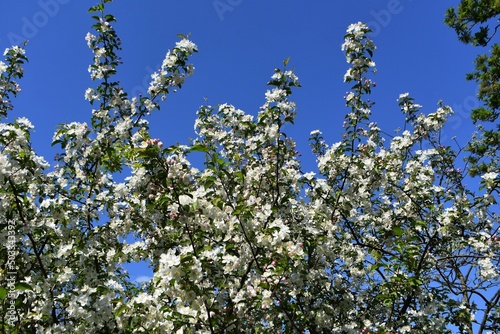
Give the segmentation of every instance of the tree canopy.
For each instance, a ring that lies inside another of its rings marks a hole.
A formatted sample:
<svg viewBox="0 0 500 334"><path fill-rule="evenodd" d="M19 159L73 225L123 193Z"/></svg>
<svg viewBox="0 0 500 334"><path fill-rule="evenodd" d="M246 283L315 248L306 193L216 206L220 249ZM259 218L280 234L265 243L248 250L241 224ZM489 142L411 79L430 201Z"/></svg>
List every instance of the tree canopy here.
<svg viewBox="0 0 500 334"><path fill-rule="evenodd" d="M365 23L349 25L342 48L349 66L343 80L350 88L345 97L346 112L341 141L327 144L320 130L311 131L310 144L316 158L316 171L304 171L294 141L286 132L296 121L296 106L291 95L301 84L288 59L272 72L260 111L255 116L227 104L202 106L197 112L196 136L189 144L166 147L149 133L148 116L160 108L162 100L175 89L183 88L195 70L189 59L199 48L184 35L167 53L159 70L152 75L148 92L143 96L129 96L116 78L120 65L121 42L114 28L115 17L106 11L109 0L103 0L89 10L95 22L85 39L94 56L88 72L95 84L84 93L90 104L89 122L72 122L59 125L52 142L61 150L53 167L34 151L29 137L34 127L24 116L8 121L27 57L21 45L6 49L0 70L0 239L5 241L0 249L0 330L10 333L445 333L500 332L500 242L496 200L499 178L498 169L474 170L481 176L480 187L468 186L468 168L460 169L462 150L441 144L440 132L453 110L440 101L435 111L425 115L410 93L400 93L397 107L406 118L401 134L388 135L371 118L375 44ZM153 271L153 279L137 285L122 267L128 262L148 261ZM204 156L203 168L195 168L189 160L196 154Z"/></svg>
<svg viewBox="0 0 500 334"><path fill-rule="evenodd" d="M468 160L475 166L470 170L473 175L487 171L496 170L499 163L498 152L500 145L500 124L488 126L497 121L500 111L500 45L493 41L500 26L498 19L500 14L500 2L496 0L462 0L456 8L449 8L446 14L445 22L456 31L459 40L470 45L485 47L491 45L490 53L477 56L475 63L475 71L467 74L467 79L476 81L478 85L478 98L484 105L471 111L471 118L476 123L481 123L479 135L469 146L469 150L472 154Z"/></svg>

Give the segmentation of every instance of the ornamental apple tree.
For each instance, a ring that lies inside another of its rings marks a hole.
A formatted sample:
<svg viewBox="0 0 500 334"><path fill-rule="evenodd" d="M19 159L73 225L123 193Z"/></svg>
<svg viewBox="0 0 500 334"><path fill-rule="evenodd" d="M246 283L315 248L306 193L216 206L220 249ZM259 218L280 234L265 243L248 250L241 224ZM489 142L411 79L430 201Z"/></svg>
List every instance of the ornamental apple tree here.
<svg viewBox="0 0 500 334"><path fill-rule="evenodd" d="M10 100L21 90L16 81L23 76L24 48L17 46L7 49L0 65L0 172L0 232L2 243L0 278L0 328L6 333L338 333L402 333L491 332L500 331L498 218L494 204L498 172L483 173L480 190L465 186L467 171L459 169L461 151L441 144L439 134L452 110L440 102L436 111L425 116L408 92L399 96L399 107L406 118L405 131L392 137L371 121L371 101L374 43L368 38L369 30L362 22L349 26L342 49L350 66L343 80L352 87L345 97L347 110L341 142L326 144L319 129L311 132L310 143L317 160L316 171L303 171L293 139L285 134L295 121L296 107L290 95L301 85L287 61L272 74L262 107L256 116L228 104L200 107L195 125L196 137L187 145L165 146L149 134L147 118L170 93L181 87L194 70L188 59L198 48L184 36L167 54L159 70L154 73L146 96L130 97L115 78L120 62L120 41L113 27L116 18L106 12L106 0L89 9L96 23L85 39L94 56L89 72L96 85L84 93L91 106L90 122L60 124L52 141L60 150L53 168L33 150L29 137L34 126L23 116L7 121L14 108ZM123 265L146 260L154 273L152 279L140 285L130 279ZM189 160L195 153L204 155L203 168L194 168Z"/></svg>

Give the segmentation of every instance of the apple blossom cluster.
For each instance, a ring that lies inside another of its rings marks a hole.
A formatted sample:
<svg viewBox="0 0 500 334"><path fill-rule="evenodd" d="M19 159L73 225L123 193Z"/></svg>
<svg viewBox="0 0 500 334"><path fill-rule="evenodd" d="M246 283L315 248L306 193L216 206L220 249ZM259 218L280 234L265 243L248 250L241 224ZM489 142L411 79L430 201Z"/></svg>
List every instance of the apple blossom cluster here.
<svg viewBox="0 0 500 334"><path fill-rule="evenodd" d="M185 81L186 77L192 75L194 72L194 66L191 64L185 64L187 57L191 55L195 52L197 52L197 47L194 43L184 37L181 41L177 42L175 47L172 51L168 51L163 61L160 69L151 75L152 80L147 92L152 96L157 96L161 94L163 100L165 100L169 88L177 86L180 88ZM180 68L184 68L184 72L179 70Z"/></svg>
<svg viewBox="0 0 500 334"><path fill-rule="evenodd" d="M370 30L365 24L358 22L359 23L349 25L345 37L345 41L342 45L342 49L346 54L346 58L347 62L353 65L352 67L347 70L344 76L344 82L359 81L361 77L367 68L375 67L375 64L371 58L376 47L373 43L374 42L365 36ZM371 82L369 78L364 77L367 83Z"/></svg>
<svg viewBox="0 0 500 334"><path fill-rule="evenodd" d="M113 27L114 17L105 13L106 0L93 7L95 32L85 38L94 56L89 72L96 85L84 93L91 106L90 121L61 124L52 141L61 150L51 171L47 163L32 150L29 135L34 126L24 117L0 126L0 238L7 241L9 226L16 226L13 242L16 275L12 279L0 261L0 282L12 281L13 293L0 285L0 306L6 315L12 300L16 300L12 318L0 317L0 329L9 332L63 333L426 333L471 332L476 325L483 331L499 331L500 244L497 207L498 171L483 172L480 190L466 186L466 172L457 168L458 152L440 142L438 135L452 109L441 104L434 113L424 114L408 93L399 95L399 104L408 125L401 134L389 136L371 120L373 103L367 98L375 84L369 77L374 68L372 57L375 48L364 23L349 25L343 46L350 67L343 81L353 85L345 97L347 110L342 141L327 144L320 130L311 131L310 142L317 161L315 171L303 171L294 140L285 133L295 122L296 106L290 96L301 83L285 59L283 69L275 69L257 115L246 113L230 104L200 106L195 124L195 138L187 145L164 146L160 138L151 138L146 117L159 107L166 95L181 87L194 68L187 60L198 48L184 36L166 56L160 69L152 75L148 96L130 97L114 78L120 63L120 42ZM0 66L2 116L11 110L9 96L19 90L13 80L21 76L20 60L25 60L23 49L12 48ZM147 261L153 272L151 279L141 283L133 282L124 268L125 263ZM194 168L190 160L193 155L205 157L203 167ZM0 248L1 261L9 255L7 248Z"/></svg>
<svg viewBox="0 0 500 334"><path fill-rule="evenodd" d="M14 79L16 78L21 79L24 73L24 70L22 66L27 59L25 55L25 50L18 46L14 46L11 48L7 48L3 54L6 58L6 62L0 61L0 117L5 118L7 115L8 111L14 109L9 98L11 93L14 97L21 91L20 87Z"/></svg>

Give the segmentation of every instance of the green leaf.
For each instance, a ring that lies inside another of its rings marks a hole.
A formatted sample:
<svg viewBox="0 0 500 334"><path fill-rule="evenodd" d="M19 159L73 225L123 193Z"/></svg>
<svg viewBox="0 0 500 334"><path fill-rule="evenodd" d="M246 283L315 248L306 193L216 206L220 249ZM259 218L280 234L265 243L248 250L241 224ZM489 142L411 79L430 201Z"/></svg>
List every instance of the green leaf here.
<svg viewBox="0 0 500 334"><path fill-rule="evenodd" d="M6 299L5 298L7 295L7 290L5 288L1 287L0 288L0 300Z"/></svg>
<svg viewBox="0 0 500 334"><path fill-rule="evenodd" d="M90 8L88 11L89 13L101 11L105 8L104 7L102 3L91 7Z"/></svg>
<svg viewBox="0 0 500 334"><path fill-rule="evenodd" d="M374 271L384 266L381 263L377 263L370 266L370 271Z"/></svg>
<svg viewBox="0 0 500 334"><path fill-rule="evenodd" d="M392 230L395 235L399 237L401 237L402 236L404 232L402 228L398 227L394 227L396 228L392 228L394 229Z"/></svg>
<svg viewBox="0 0 500 334"><path fill-rule="evenodd" d="M127 309L127 306L125 304L121 305L118 309L116 309L114 313L115 313L116 316L118 316L122 313L123 313L124 310Z"/></svg>
<svg viewBox="0 0 500 334"><path fill-rule="evenodd" d="M106 17L105 18L107 22L116 22L116 18L112 15L108 14L104 16Z"/></svg>
<svg viewBox="0 0 500 334"><path fill-rule="evenodd" d="M189 152L205 152L205 153L209 152L209 150L207 146L201 144L198 144L194 145L189 148Z"/></svg>
<svg viewBox="0 0 500 334"><path fill-rule="evenodd" d="M29 284L25 283L18 283L15 285L15 289L18 290L22 291L27 290L33 291L32 287Z"/></svg>
<svg viewBox="0 0 500 334"><path fill-rule="evenodd" d="M284 66L286 67L290 60L290 57L286 58L283 62Z"/></svg>

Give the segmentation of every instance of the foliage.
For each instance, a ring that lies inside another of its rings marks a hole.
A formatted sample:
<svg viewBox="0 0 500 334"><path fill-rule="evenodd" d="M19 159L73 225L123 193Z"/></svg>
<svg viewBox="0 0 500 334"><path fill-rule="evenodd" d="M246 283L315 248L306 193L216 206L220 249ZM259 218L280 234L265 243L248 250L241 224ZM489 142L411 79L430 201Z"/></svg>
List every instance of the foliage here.
<svg viewBox="0 0 500 334"><path fill-rule="evenodd" d="M485 331L500 331L500 291L498 219L493 206L498 174L490 171L482 175L483 192L474 192L464 184L465 172L454 166L459 152L439 143L439 133L452 109L440 103L435 112L425 116L408 93L399 95L399 107L406 116L405 132L395 137L386 136L370 118L372 102L367 99L375 85L368 76L376 69L372 59L375 49L366 26L360 23L349 26L343 47L350 67L343 79L353 87L345 97L347 110L342 141L328 146L319 130L311 132L311 147L317 158L318 174L302 171L294 141L284 131L294 123L296 110L290 94L301 85L287 61L273 73L259 114L255 117L227 104L201 107L195 125L197 136L189 145L166 147L149 135L147 117L173 89L180 88L195 69L187 60L198 48L184 36L166 56L160 69L153 75L147 96L130 98L113 78L119 65L120 42L113 28L114 16L105 13L106 0L93 7L96 35L89 33L86 40L95 57L89 73L98 84L85 93L93 108L90 123L60 124L52 142L62 150L51 172L47 163L32 150L29 135L33 127L25 117L0 124L0 234L7 246L0 249L1 308L0 329L5 332L30 333L369 333L452 332L452 327L471 334L473 323ZM6 51L6 63L0 62L3 118L13 109L9 98L20 90L14 80L21 77L25 49L16 46ZM155 276L143 285L134 284L123 269L125 262L149 261ZM195 152L205 154L204 169L195 169L187 159ZM114 181L115 176L126 177L123 182Z"/></svg>
<svg viewBox="0 0 500 334"><path fill-rule="evenodd" d="M494 43L489 54L479 55L476 59L474 72L467 74L467 79L476 81L478 85L478 99L485 105L472 110L471 116L474 123L481 122L478 136L474 138L468 150L472 153L468 160L472 164L471 175L476 175L490 171L498 171L499 160L498 155L498 150L500 146L500 124L490 127L487 123L495 123L500 113L500 45ZM445 22L456 31L460 41L477 46L487 46L492 41L500 26L498 19L500 12L500 0L462 0L457 8L449 8L446 14Z"/></svg>
<svg viewBox="0 0 500 334"><path fill-rule="evenodd" d="M493 25L493 29L490 28L491 20L500 14L500 1L496 0L462 0L456 9L452 7L447 10L445 22L451 27L454 28L459 38L459 40L465 43L470 43L474 45L486 46L497 32L498 26Z"/></svg>

